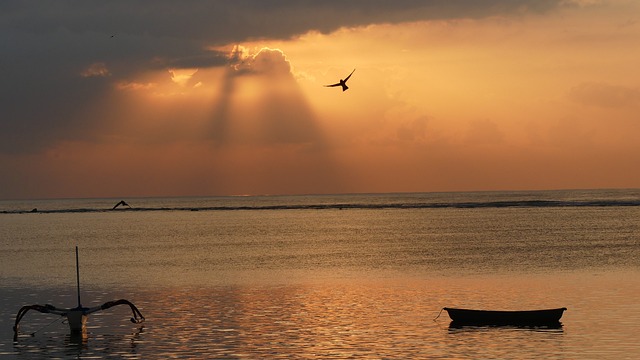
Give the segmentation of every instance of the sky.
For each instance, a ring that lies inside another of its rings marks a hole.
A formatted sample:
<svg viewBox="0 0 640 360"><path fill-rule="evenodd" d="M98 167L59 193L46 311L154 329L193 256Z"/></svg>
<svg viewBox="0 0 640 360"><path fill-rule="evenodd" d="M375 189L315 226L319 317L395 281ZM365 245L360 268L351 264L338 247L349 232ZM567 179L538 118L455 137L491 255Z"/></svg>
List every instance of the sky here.
<svg viewBox="0 0 640 360"><path fill-rule="evenodd" d="M623 0L383 0L335 1L254 0L220 1L184 0L47 1L3 0L0 11L0 199L293 194L627 188L640 188L640 2ZM346 91L325 85L336 83L355 69Z"/></svg>

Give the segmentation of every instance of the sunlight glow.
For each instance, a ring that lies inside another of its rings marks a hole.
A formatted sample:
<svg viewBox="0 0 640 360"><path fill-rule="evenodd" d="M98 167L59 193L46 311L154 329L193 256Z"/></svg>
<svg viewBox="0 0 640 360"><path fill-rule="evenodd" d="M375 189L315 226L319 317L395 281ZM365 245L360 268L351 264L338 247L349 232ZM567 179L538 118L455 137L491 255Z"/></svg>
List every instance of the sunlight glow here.
<svg viewBox="0 0 640 360"><path fill-rule="evenodd" d="M97 62L92 64L85 69L80 73L80 76L85 77L106 77L111 76L111 74L105 63L101 62Z"/></svg>
<svg viewBox="0 0 640 360"><path fill-rule="evenodd" d="M189 81L198 71L198 69L169 69L168 71L171 75L171 80L175 83L181 86L186 86Z"/></svg>

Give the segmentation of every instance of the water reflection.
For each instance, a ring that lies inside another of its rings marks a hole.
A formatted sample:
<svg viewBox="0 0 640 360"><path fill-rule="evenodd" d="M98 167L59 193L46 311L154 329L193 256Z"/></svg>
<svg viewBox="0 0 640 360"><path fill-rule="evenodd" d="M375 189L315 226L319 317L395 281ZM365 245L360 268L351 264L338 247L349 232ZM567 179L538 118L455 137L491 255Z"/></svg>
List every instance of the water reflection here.
<svg viewBox="0 0 640 360"><path fill-rule="evenodd" d="M565 334L562 328L503 326L470 326L454 327L450 326L443 342L447 345L451 358L472 358L476 359L495 358L499 359L514 358L585 358L580 356L580 349L572 349L567 343Z"/></svg>
<svg viewBox="0 0 640 360"><path fill-rule="evenodd" d="M31 296L46 299L51 298L44 291L28 289L0 293L0 357L49 358L262 358L541 358L623 358L640 354L635 337L640 311L636 302L638 287L626 288L615 282L620 274L599 278L583 275L558 281L556 277L508 279L504 277L422 279L416 280L392 278L375 282L348 281L316 282L276 285L178 287L150 289L100 289L87 293L87 299L116 298L125 293L132 295L147 319L143 328L128 322L128 309L114 308L108 312L97 313L89 320L86 333L80 336L71 335L67 324L55 323L35 336L20 336L16 343L5 343L15 310L24 299ZM558 326L525 327L519 326L458 326L442 320L432 321L444 303L478 307L482 305L504 308L524 303L527 297L530 307L542 307L552 303L562 302L572 309ZM35 330L48 323L50 317L34 317L24 324ZM530 294L541 294L543 289L547 295L537 298Z"/></svg>
<svg viewBox="0 0 640 360"><path fill-rule="evenodd" d="M141 340L141 334L145 331L143 326L130 333L120 333L116 332L110 333L97 333L89 331L73 332L57 330L35 335L20 335L13 343L13 352L2 351L0 355L17 355L18 357L33 358L101 358L109 357L120 358L124 357L131 358L139 358L138 345Z"/></svg>
<svg viewBox="0 0 640 360"><path fill-rule="evenodd" d="M453 333L454 332L469 331L483 331L487 329L504 330L524 330L540 332L549 332L564 333L563 324L560 322L552 324L538 325L529 326L525 325L472 325L451 321L449 325L449 331Z"/></svg>
<svg viewBox="0 0 640 360"><path fill-rule="evenodd" d="M79 357L84 350L86 352L88 349L88 333L86 329L82 331L75 331L71 332L65 336L64 342L65 356L72 357Z"/></svg>

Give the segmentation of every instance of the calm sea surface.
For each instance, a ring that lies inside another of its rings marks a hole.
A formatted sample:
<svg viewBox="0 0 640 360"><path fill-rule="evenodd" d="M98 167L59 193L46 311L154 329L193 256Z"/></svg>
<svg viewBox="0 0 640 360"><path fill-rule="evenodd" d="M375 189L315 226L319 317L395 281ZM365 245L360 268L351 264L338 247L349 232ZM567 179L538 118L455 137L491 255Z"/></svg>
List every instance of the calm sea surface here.
<svg viewBox="0 0 640 360"><path fill-rule="evenodd" d="M588 191L510 192L135 199L125 199L132 207L110 210L120 199L0 201L0 358L214 358L237 359L292 358L342 359L346 358L505 359L639 359L640 355L640 190L600 190ZM450 328L448 314L439 312L444 306L510 310L567 307L560 328L476 327ZM134 302L147 319L143 324L131 324L129 309L123 305L89 315L86 334L72 335L61 317L31 311L22 319L20 335L15 340L12 328L19 307L29 304L52 304L59 307L77 306L75 246L79 248L82 305L93 306L121 298Z"/></svg>

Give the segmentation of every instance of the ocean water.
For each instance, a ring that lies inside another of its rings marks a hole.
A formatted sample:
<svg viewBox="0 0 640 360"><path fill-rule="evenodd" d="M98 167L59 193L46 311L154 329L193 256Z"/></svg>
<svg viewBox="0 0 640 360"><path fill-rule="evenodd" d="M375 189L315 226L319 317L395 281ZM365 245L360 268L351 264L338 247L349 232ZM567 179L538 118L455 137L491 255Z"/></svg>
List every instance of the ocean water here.
<svg viewBox="0 0 640 360"><path fill-rule="evenodd" d="M236 359L275 358L329 358L524 359L544 357L560 359L640 359L640 212L640 190L449 193L126 199L131 208L111 209L120 199L0 201L0 358L213 358ZM567 307L560 327L452 327L443 306L510 310ZM132 301L146 317L144 324L131 323L128 307L119 306L89 315L86 332L72 335L61 317L31 311L22 320L17 338L11 330L19 308L28 304L52 304L59 307L77 306L75 246L79 246L81 301L87 307L122 298Z"/></svg>

